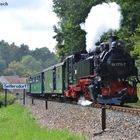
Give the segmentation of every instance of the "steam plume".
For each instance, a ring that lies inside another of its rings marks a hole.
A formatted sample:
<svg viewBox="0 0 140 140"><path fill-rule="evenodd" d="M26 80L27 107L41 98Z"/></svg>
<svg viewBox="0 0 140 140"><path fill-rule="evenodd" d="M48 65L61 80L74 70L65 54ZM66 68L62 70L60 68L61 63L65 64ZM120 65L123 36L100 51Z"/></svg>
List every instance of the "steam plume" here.
<svg viewBox="0 0 140 140"><path fill-rule="evenodd" d="M86 31L86 50L89 52L93 51L96 48L95 43L100 40L100 38L102 35L110 30L119 30L121 21L122 20L121 9L119 5L114 2L110 3L103 3L92 7L90 13L89 12L87 19L86 17L85 23L80 24L81 28Z"/></svg>

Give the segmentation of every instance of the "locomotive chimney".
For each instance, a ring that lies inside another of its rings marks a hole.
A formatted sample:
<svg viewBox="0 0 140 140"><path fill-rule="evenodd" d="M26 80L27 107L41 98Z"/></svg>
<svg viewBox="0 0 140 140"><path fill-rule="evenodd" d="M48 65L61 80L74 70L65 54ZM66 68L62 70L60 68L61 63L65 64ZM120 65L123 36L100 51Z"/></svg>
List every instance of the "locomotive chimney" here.
<svg viewBox="0 0 140 140"><path fill-rule="evenodd" d="M109 43L109 49L111 49L116 46L117 38L112 31L109 33L108 41Z"/></svg>

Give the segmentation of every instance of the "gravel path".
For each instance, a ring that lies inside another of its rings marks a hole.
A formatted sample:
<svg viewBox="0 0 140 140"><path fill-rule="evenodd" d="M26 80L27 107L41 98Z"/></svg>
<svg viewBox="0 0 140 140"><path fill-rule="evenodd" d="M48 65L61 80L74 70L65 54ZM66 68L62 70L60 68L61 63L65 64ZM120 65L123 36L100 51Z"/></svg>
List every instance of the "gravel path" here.
<svg viewBox="0 0 140 140"><path fill-rule="evenodd" d="M116 112L109 110L107 110L106 115L106 125L107 129L103 132L102 133L101 122L101 109L92 108L88 107L81 107L81 106L62 103L54 102L48 102L48 110L45 109L45 102L41 100L36 100L34 101L35 105L31 105L31 99L26 99L26 106L33 114L33 115L37 121L42 127L46 127L52 129L52 128L61 129L65 129L71 132L81 135L86 135L91 140L140 140L140 116L127 113Z"/></svg>

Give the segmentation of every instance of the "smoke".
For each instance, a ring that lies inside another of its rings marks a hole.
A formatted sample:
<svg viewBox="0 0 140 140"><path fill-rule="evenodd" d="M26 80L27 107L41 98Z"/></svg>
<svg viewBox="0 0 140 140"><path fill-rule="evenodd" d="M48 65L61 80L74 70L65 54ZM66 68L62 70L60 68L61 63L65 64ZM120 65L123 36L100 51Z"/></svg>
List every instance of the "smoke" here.
<svg viewBox="0 0 140 140"><path fill-rule="evenodd" d="M93 102L90 101L85 99L85 97L80 97L77 104L83 106L88 106L92 104Z"/></svg>
<svg viewBox="0 0 140 140"><path fill-rule="evenodd" d="M92 7L88 16L85 21L85 23L80 23L81 29L85 30L87 34L86 35L86 50L89 52L91 52L96 48L95 43L100 40L101 36L105 33L111 30L116 31L114 30L119 30L122 18L123 18L121 14L121 9L119 5L114 2L110 3L103 3Z"/></svg>

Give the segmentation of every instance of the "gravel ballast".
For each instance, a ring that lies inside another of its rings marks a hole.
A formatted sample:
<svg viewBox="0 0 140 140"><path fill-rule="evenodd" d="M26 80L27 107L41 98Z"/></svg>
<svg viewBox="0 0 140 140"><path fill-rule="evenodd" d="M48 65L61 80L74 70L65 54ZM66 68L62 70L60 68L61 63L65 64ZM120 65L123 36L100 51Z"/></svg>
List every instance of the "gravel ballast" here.
<svg viewBox="0 0 140 140"><path fill-rule="evenodd" d="M78 105L74 105L65 103L54 102L48 101L48 110L46 110L45 105L45 101L41 100L34 100L34 105L31 104L31 99L27 98L26 100L26 104L25 106L32 112L34 117L41 126L42 127L46 127L51 129L53 128L58 129L67 130L76 134L81 135L87 136L90 140L140 140L140 116L138 115L133 115L133 114L114 111L108 110L106 112L106 129L103 133L102 131L101 120L101 109L87 107L83 107Z"/></svg>

